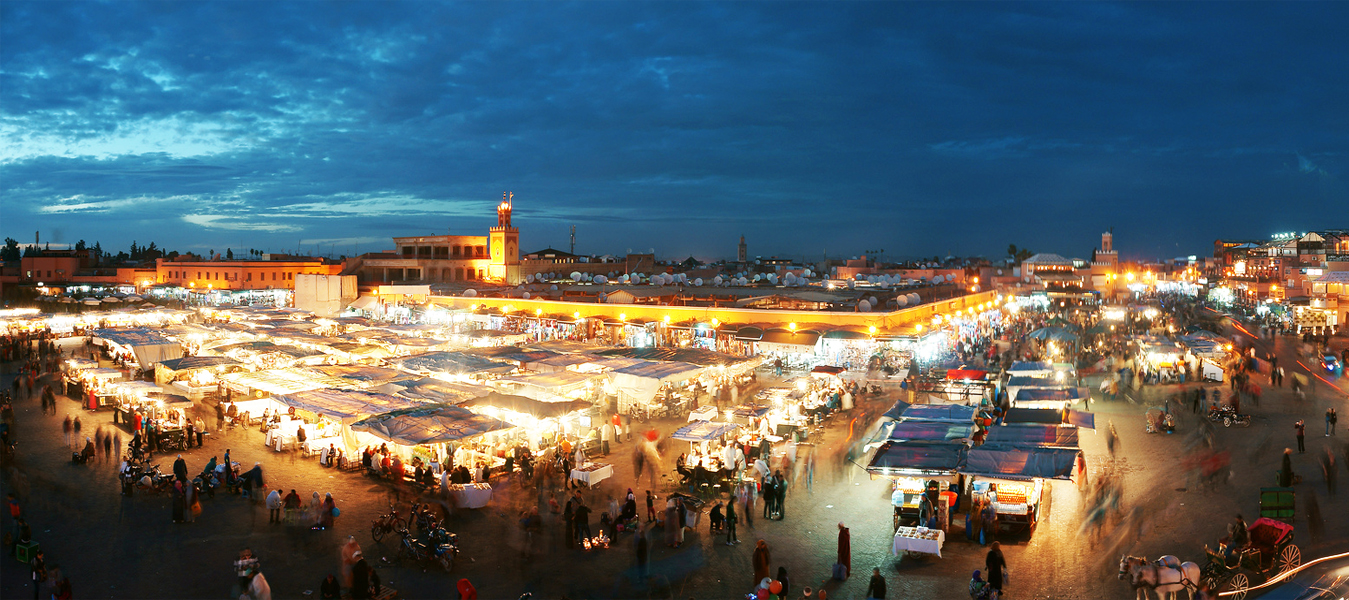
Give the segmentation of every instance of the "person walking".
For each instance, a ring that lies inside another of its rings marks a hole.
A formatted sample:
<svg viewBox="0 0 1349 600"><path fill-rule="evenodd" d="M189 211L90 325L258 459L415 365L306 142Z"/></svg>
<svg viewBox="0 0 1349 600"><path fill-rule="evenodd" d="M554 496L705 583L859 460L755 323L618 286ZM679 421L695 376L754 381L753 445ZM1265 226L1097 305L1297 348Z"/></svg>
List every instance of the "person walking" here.
<svg viewBox="0 0 1349 600"><path fill-rule="evenodd" d="M738 543L738 538L736 530L736 525L738 521L735 511L735 503L733 500L726 505L726 513L724 521L727 533L726 543L727 547Z"/></svg>
<svg viewBox="0 0 1349 600"><path fill-rule="evenodd" d="M874 567L872 576L867 587L866 596L868 600L885 600L887 592L885 578L881 575L878 567Z"/></svg>
<svg viewBox="0 0 1349 600"><path fill-rule="evenodd" d="M1304 441L1305 431L1305 424L1304 420L1300 419L1295 423L1296 436L1298 449L1298 453L1305 453L1305 445Z"/></svg>
<svg viewBox="0 0 1349 600"><path fill-rule="evenodd" d="M566 547L570 549L574 546L576 536L575 533L575 522L574 517L576 505L576 500L573 498L569 498L565 506L564 513L564 522L565 526L564 533L565 543Z"/></svg>
<svg viewBox="0 0 1349 600"><path fill-rule="evenodd" d="M851 558L850 531L843 522L838 522L837 555L836 563L843 565L846 578L852 574L851 566Z"/></svg>
<svg viewBox="0 0 1349 600"><path fill-rule="evenodd" d="M753 517L755 498L755 494L754 483L752 482L744 488L744 512L747 525L753 529Z"/></svg>
<svg viewBox="0 0 1349 600"><path fill-rule="evenodd" d="M1000 543L994 540L986 557L985 565L988 578L989 587L995 591L998 597L1001 597L1004 585L1005 585L1007 564L1000 548Z"/></svg>
<svg viewBox="0 0 1349 600"><path fill-rule="evenodd" d="M1278 475L1279 487L1291 487L1294 480L1294 476L1291 465L1291 449L1285 448L1281 468Z"/></svg>
<svg viewBox="0 0 1349 600"><path fill-rule="evenodd" d="M649 541L646 534L646 527L642 525L638 525L635 537L635 541L636 561L638 576L642 578L646 578L649 552Z"/></svg>
<svg viewBox="0 0 1349 600"><path fill-rule="evenodd" d="M654 522L656 519L656 513L654 507L655 496L652 494L651 490L646 490L647 523Z"/></svg>
<svg viewBox="0 0 1349 600"><path fill-rule="evenodd" d="M753 585L757 586L759 582L768 577L771 560L771 553L766 542L760 538L756 543L756 547L752 556L752 562L754 573Z"/></svg>
<svg viewBox="0 0 1349 600"><path fill-rule="evenodd" d="M579 496L578 501L579 506L576 507L573 514L574 524L578 541L592 537L592 533L589 524L589 516L591 509L584 504L579 502ZM666 527L672 527L672 524L667 522Z"/></svg>
<svg viewBox="0 0 1349 600"><path fill-rule="evenodd" d="M199 415L195 420L195 428L196 444L199 449L203 444L203 438L205 431L205 423Z"/></svg>
<svg viewBox="0 0 1349 600"><path fill-rule="evenodd" d="M39 600L44 583L48 580L44 554L40 548L30 561L31 574L31 578L34 589L34 600Z"/></svg>
<svg viewBox="0 0 1349 600"><path fill-rule="evenodd" d="M215 406L216 423L216 427L217 431L222 430L225 414L224 410L221 403L217 402Z"/></svg>
<svg viewBox="0 0 1349 600"><path fill-rule="evenodd" d="M1333 435L1335 423L1337 419L1336 410L1332 407L1327 409L1325 416L1326 431L1325 436Z"/></svg>
<svg viewBox="0 0 1349 600"><path fill-rule="evenodd" d="M278 489L274 489L266 496L266 506L269 512L269 523L280 523L281 501L281 496Z"/></svg>
<svg viewBox="0 0 1349 600"><path fill-rule="evenodd" d="M65 445L69 448L71 445L71 437L73 422L70 414L68 413L63 423L62 427Z"/></svg>

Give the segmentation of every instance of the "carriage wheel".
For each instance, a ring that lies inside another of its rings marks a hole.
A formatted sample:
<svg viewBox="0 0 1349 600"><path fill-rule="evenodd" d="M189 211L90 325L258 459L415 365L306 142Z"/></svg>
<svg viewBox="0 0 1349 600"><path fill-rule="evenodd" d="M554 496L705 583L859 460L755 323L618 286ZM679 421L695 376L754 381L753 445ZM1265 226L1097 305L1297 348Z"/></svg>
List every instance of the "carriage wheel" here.
<svg viewBox="0 0 1349 600"><path fill-rule="evenodd" d="M1245 600L1250 583L1248 576L1244 573L1238 572L1227 582L1233 594L1229 596L1235 600Z"/></svg>
<svg viewBox="0 0 1349 600"><path fill-rule="evenodd" d="M1301 555L1300 550L1296 545L1290 544L1280 552L1278 559L1279 561L1279 573L1281 574L1300 566L1301 562Z"/></svg>

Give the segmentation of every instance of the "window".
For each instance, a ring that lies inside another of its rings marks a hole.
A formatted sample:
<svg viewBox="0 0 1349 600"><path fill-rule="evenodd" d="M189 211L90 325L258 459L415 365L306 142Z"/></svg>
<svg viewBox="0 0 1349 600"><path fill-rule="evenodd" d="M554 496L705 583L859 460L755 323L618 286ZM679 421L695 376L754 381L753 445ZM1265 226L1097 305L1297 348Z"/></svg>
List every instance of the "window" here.
<svg viewBox="0 0 1349 600"><path fill-rule="evenodd" d="M272 276L272 281L276 281L277 277L276 271L271 274Z"/></svg>
<svg viewBox="0 0 1349 600"><path fill-rule="evenodd" d="M430 246L418 247L418 255L422 257L430 257L432 254L432 249Z"/></svg>
<svg viewBox="0 0 1349 600"><path fill-rule="evenodd" d="M464 280L464 269L461 267L454 270L454 277L453 275L454 280Z"/></svg>
<svg viewBox="0 0 1349 600"><path fill-rule="evenodd" d="M250 271L247 275L247 281L252 281L253 279L253 275Z"/></svg>
<svg viewBox="0 0 1349 600"><path fill-rule="evenodd" d="M461 246L455 244L452 248L452 257L461 257Z"/></svg>
<svg viewBox="0 0 1349 600"><path fill-rule="evenodd" d="M47 270L47 276L48 278L52 277L52 272L51 270Z"/></svg>
<svg viewBox="0 0 1349 600"><path fill-rule="evenodd" d="M406 246L402 248L402 255L409 258L414 256L415 247L410 246Z"/></svg>

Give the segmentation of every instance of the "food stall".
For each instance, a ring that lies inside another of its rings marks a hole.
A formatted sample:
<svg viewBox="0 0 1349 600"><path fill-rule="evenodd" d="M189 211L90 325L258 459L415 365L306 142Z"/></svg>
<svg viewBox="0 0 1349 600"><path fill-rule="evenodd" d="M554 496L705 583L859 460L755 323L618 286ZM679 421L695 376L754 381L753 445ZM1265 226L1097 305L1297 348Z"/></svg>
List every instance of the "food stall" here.
<svg viewBox="0 0 1349 600"><path fill-rule="evenodd" d="M165 360L157 363L155 370L155 380L157 384L171 387L181 390L188 398L199 399L217 392L219 388L219 381L217 375L243 369L243 365L233 358L221 356L188 356L179 358Z"/></svg>
<svg viewBox="0 0 1349 600"><path fill-rule="evenodd" d="M930 389L926 389L928 401L932 403L955 403L973 406L988 404L993 400L994 382L989 381L987 372L982 370L968 369L947 369L945 378L931 384Z"/></svg>
<svg viewBox="0 0 1349 600"><path fill-rule="evenodd" d="M504 375L515 371L516 367L509 363L462 352L446 351L436 351L408 356L392 360L388 364L396 368L426 376L434 377L448 381L484 380L494 376Z"/></svg>
<svg viewBox="0 0 1349 600"><path fill-rule="evenodd" d="M116 358L130 364L134 363L142 369L150 369L154 364L170 359L183 357L183 349L180 343L170 339L158 330L142 328L127 328L125 329L97 329L92 332L96 345L102 345Z"/></svg>
<svg viewBox="0 0 1349 600"><path fill-rule="evenodd" d="M1001 444L986 444L969 450L963 472L972 478L974 494L984 494L992 504L997 516L999 526L1031 530L1040 520L1041 501L1047 489L1046 480L1058 479L1073 481L1076 475L1081 451L1074 447L1026 447Z"/></svg>
<svg viewBox="0 0 1349 600"><path fill-rule="evenodd" d="M274 419L264 443L278 451L294 444L299 426L305 426L307 438L312 438L315 444L335 444L349 456L354 456L357 450L373 439L366 436L358 436L351 431L350 425L369 416L420 406L418 402L403 397L353 390L321 389L274 395L269 400L294 411L285 410Z"/></svg>
<svg viewBox="0 0 1349 600"><path fill-rule="evenodd" d="M351 431L373 436L389 444L391 452L410 459L418 457L438 471L445 444L462 443L494 433L499 434L514 429L514 425L488 416L471 412L465 408L441 404L432 404L403 409L365 418L351 425ZM453 484L449 490L456 500L456 506L464 508L479 508L488 504L492 496L492 488L488 483ZM411 465L408 459L404 468Z"/></svg>
<svg viewBox="0 0 1349 600"><path fill-rule="evenodd" d="M459 405L476 413L483 414L509 423L518 428L519 439L528 445L533 452L539 453L557 443L561 436L589 437L589 431L593 425L598 426L592 419L593 407L589 402L577 400L570 401L548 402L526 397L492 391L486 394L463 401Z"/></svg>
<svg viewBox="0 0 1349 600"><path fill-rule="evenodd" d="M108 368L90 368L81 370L75 372L75 379L78 383L78 390L84 399L82 403L88 410L98 410L115 406L115 396L109 388L113 384L123 379L124 375L120 370ZM72 389L67 395L73 395Z"/></svg>
<svg viewBox="0 0 1349 600"><path fill-rule="evenodd" d="M892 545L892 553L910 549L912 540L919 539L916 528L901 532L899 525L902 521L918 521L924 495L928 497L939 524L938 531L949 527L949 513L955 501L954 493L940 491L953 483L961 485L960 472L965 463L970 448L960 443L892 441L883 442L873 455L866 468L873 478L886 478L892 480L891 504L893 508L896 533ZM934 553L940 555L940 548L945 539L943 535L929 541L937 541ZM925 532L920 539L929 538ZM934 548L926 547L921 551L928 551Z"/></svg>
<svg viewBox="0 0 1349 600"><path fill-rule="evenodd" d="M1011 406L1015 408L1044 409L1064 410L1074 404L1090 398L1090 389L1085 387L1065 386L1032 387L1020 387L1012 397Z"/></svg>
<svg viewBox="0 0 1349 600"><path fill-rule="evenodd" d="M612 386L617 391L618 401L618 412L628 414L639 412L647 414L663 414L667 408L662 401L665 395L661 393L664 389L674 401L682 401L682 394L677 394L674 390L683 388L686 383L696 379L704 368L692 364L680 362L645 362L640 364L610 371L607 375Z"/></svg>

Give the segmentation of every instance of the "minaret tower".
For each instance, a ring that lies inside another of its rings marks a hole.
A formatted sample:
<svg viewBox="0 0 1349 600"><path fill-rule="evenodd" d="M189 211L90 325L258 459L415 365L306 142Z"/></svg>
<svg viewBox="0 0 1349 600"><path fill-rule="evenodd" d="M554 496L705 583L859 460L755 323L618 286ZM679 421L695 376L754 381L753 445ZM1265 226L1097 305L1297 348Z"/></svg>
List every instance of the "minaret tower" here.
<svg viewBox="0 0 1349 600"><path fill-rule="evenodd" d="M737 261L742 264L747 262L747 247L744 236L742 234L738 246Z"/></svg>
<svg viewBox="0 0 1349 600"><path fill-rule="evenodd" d="M489 250L490 254L489 277L493 280L510 285L516 285L521 281L518 237L520 232L511 223L511 215L513 207L513 192L504 192L502 202L497 206L498 218L498 225L490 229Z"/></svg>

